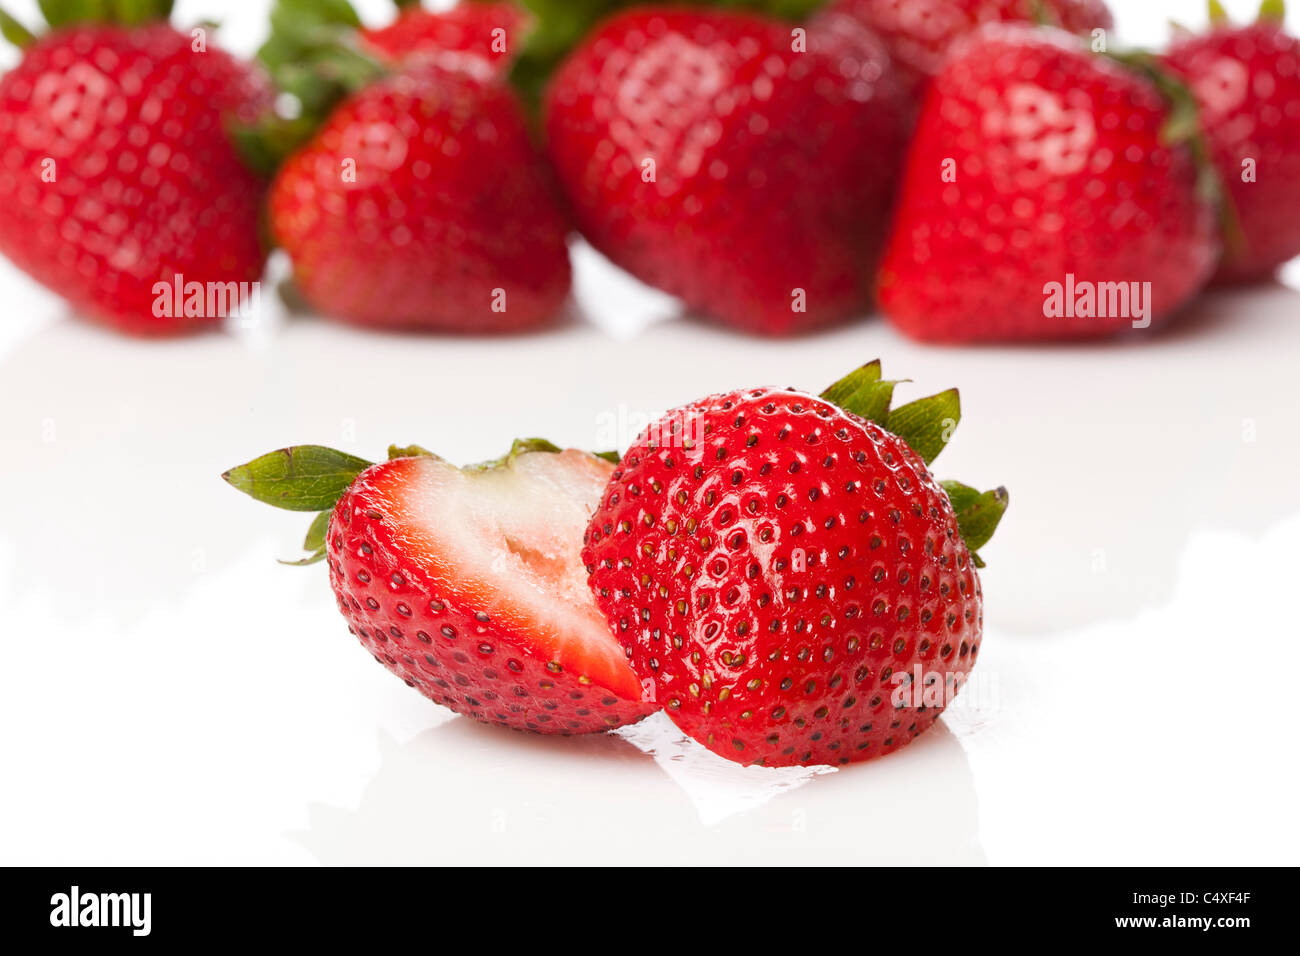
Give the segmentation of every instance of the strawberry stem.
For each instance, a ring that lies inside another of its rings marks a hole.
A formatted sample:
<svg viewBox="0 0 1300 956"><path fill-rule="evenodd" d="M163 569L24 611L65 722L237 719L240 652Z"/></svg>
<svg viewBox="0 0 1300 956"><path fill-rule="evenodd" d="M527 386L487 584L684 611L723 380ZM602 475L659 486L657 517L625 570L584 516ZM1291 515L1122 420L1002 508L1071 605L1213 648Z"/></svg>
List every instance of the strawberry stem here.
<svg viewBox="0 0 1300 956"><path fill-rule="evenodd" d="M21 23L4 10L0 8L0 33L8 42L21 49L27 47L36 40L36 36Z"/></svg>

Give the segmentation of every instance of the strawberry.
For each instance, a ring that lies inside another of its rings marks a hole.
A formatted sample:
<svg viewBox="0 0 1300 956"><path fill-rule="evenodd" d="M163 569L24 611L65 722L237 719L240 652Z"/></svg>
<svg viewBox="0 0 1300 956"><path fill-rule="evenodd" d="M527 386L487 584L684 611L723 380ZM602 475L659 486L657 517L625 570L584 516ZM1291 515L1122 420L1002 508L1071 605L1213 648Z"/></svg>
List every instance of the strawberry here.
<svg viewBox="0 0 1300 956"><path fill-rule="evenodd" d="M99 5L45 4L52 29L38 39L10 17L0 14L5 35L24 46L21 62L0 80L0 250L25 272L64 298L82 315L118 330L139 335L167 335L213 325L248 301L240 295L261 276L265 255L258 237L264 182L244 167L224 127L228 121L251 121L270 101L270 88L257 70L208 45L206 31L184 34L165 23L169 2L114 5L118 19L99 23L89 17ZM171 288L192 289L193 282L208 290L220 287L225 305L209 309L210 295L199 296L205 305L175 308Z"/></svg>
<svg viewBox="0 0 1300 956"><path fill-rule="evenodd" d="M1259 21L1246 27L1229 24L1217 6L1214 27L1205 35L1182 34L1164 58L1164 63L1190 86L1200 107L1201 122L1213 160L1231 200L1233 226L1216 279L1229 283L1267 278L1284 262L1300 253L1300 88L1300 40L1282 31L1283 4L1270 0L1264 4Z"/></svg>
<svg viewBox="0 0 1300 956"><path fill-rule="evenodd" d="M529 20L527 13L514 2L461 2L447 11L428 11L415 2L401 4L397 17L386 26L360 30L360 41L364 48L393 63L400 63L425 52L442 50L475 54L504 70L508 69L517 54Z"/></svg>
<svg viewBox="0 0 1300 956"><path fill-rule="evenodd" d="M911 98L918 104L931 78L937 73L954 43L987 22L1027 22L1053 25L1077 34L1086 34L1096 29L1109 29L1114 25L1110 13L1103 0L832 0L827 10L850 15L873 31L885 45Z"/></svg>
<svg viewBox="0 0 1300 956"><path fill-rule="evenodd" d="M670 413L641 436L618 465L587 529L582 554L593 593L643 685L645 698L659 704L682 730L724 758L767 765L842 764L891 753L931 726L976 659L982 634L982 594L974 551L989 539L1008 502L1004 488L981 494L964 485L936 482L927 469L961 416L955 389L890 411L894 382L882 380L878 361L839 381L820 397L782 388L754 388L711 396Z"/></svg>
<svg viewBox="0 0 1300 956"><path fill-rule="evenodd" d="M568 224L552 177L531 137L521 103L495 63L471 53L429 47L394 64L367 56L356 39L361 22L345 0L322 6L279 0L272 13L273 31L258 55L284 91L300 101L299 116L280 116L245 133L245 149L275 174L268 201L271 232L293 261L296 296L322 313L373 328L459 332L507 332L534 328L555 318L567 299L571 278L567 244Z"/></svg>
<svg viewBox="0 0 1300 956"><path fill-rule="evenodd" d="M268 205L274 237L292 258L297 289L318 310L370 327L468 332L502 332L533 328L554 318L567 298L571 275L566 242L567 224L546 170L529 137L520 106L507 86L484 64L469 70L463 61L446 66L434 54L365 87L339 105L311 140L284 163L272 186Z"/></svg>
<svg viewBox="0 0 1300 956"><path fill-rule="evenodd" d="M737 328L769 334L795 333L846 318L863 307L890 203L901 145L900 114L885 55L870 34L844 17L823 19L805 37L786 23L760 16L703 10L640 8L608 20L561 65L547 95L544 114L550 154L585 236L612 260L645 281L680 297L691 307Z"/></svg>
<svg viewBox="0 0 1300 956"><path fill-rule="evenodd" d="M917 125L892 236L881 267L877 294L882 309L900 329L922 340L953 342L1074 338L1103 335L1158 320L1189 299L1209 277L1217 254L1213 204L1206 198L1213 179L1196 160L1196 142L1167 141L1194 111L1185 89L1172 114L1165 97L1177 94L1167 80L1091 52L1074 37L1054 29L993 24L963 42L935 80Z"/></svg>
<svg viewBox="0 0 1300 956"><path fill-rule="evenodd" d="M461 470L420 448L392 449L390 460L377 464L317 446L300 446L271 453L224 474L226 481L255 498L290 511L320 511L304 544L312 554L299 564L327 560L338 605L352 632L377 661L427 697L463 715L492 724L544 733L571 734L601 731L640 719L653 709L640 701L640 688L586 588L579 552L581 534L614 466L586 452L563 451L541 440L518 441L504 459Z"/></svg>

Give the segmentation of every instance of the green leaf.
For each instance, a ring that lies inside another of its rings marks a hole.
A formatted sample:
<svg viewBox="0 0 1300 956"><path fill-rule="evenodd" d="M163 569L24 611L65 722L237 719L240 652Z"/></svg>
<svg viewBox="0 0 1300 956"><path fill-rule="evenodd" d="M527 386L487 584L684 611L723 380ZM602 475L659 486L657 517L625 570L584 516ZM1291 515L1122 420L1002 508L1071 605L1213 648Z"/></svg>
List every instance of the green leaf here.
<svg viewBox="0 0 1300 956"><path fill-rule="evenodd" d="M322 511L332 507L360 473L370 466L372 462L321 446L306 445L289 447L268 454L225 472L222 477L235 488L262 502L287 510L298 511Z"/></svg>
<svg viewBox="0 0 1300 956"><path fill-rule="evenodd" d="M1281 24L1285 18L1285 0L1262 0L1259 10L1258 17L1258 21L1271 21Z"/></svg>
<svg viewBox="0 0 1300 956"><path fill-rule="evenodd" d="M104 22L109 19L109 0L38 0L38 5L44 18L51 28L58 28L79 22L92 21Z"/></svg>
<svg viewBox="0 0 1300 956"><path fill-rule="evenodd" d="M976 489L957 481L949 480L939 482L947 493L954 511L958 514L975 503L980 498L980 492Z"/></svg>
<svg viewBox="0 0 1300 956"><path fill-rule="evenodd" d="M172 0L110 0L110 15L113 22L124 25L131 26L170 18L173 6Z"/></svg>
<svg viewBox="0 0 1300 956"><path fill-rule="evenodd" d="M357 32L362 23L348 0L276 0L270 14L271 32L256 55L280 91L297 99L301 107L294 116L274 115L236 131L236 140L249 166L264 174L274 171L286 157L308 140L343 98L387 75L385 66L356 47Z"/></svg>
<svg viewBox="0 0 1300 956"><path fill-rule="evenodd" d="M487 470L510 465L514 459L523 454L536 452L551 453L561 453L564 449L548 440L541 438L526 438L515 440L507 453L501 457L473 465L468 466L463 470ZM621 458L617 452L608 451L600 453L588 452L593 456L617 464Z"/></svg>
<svg viewBox="0 0 1300 956"><path fill-rule="evenodd" d="M288 566L298 566L296 567L309 566L318 563L326 558L326 549L320 548L314 553L304 558L292 561L280 559L277 559L278 563Z"/></svg>
<svg viewBox="0 0 1300 956"><path fill-rule="evenodd" d="M1007 508L1010 496L1004 486L983 493L958 482L946 481L942 483L952 503L961 535L971 553L978 559L978 551L991 539ZM981 561L976 566L984 566Z"/></svg>
<svg viewBox="0 0 1300 956"><path fill-rule="evenodd" d="M355 9L348 0L275 0L270 16L271 27L274 33L308 42L312 39L312 33L322 27L333 26L343 26L357 29L361 27L361 20Z"/></svg>
<svg viewBox="0 0 1300 956"><path fill-rule="evenodd" d="M859 368L834 384L821 394L822 398L860 417L874 422L883 427L887 419L896 381L881 379L881 365L878 359Z"/></svg>
<svg viewBox="0 0 1300 956"><path fill-rule="evenodd" d="M961 417L959 393L957 389L950 389L935 395L913 401L890 412L885 427L891 432L901 438L929 465L945 447Z"/></svg>
<svg viewBox="0 0 1300 956"><path fill-rule="evenodd" d="M537 452L558 453L564 450L548 440L540 438L515 439L507 458L512 459L524 453Z"/></svg>
<svg viewBox="0 0 1300 956"><path fill-rule="evenodd" d="M317 127L318 120L315 116L306 114L291 119L270 114L251 124L232 124L229 133L245 164L263 176L270 177L284 159L311 138Z"/></svg>
<svg viewBox="0 0 1300 956"><path fill-rule="evenodd" d="M390 445L388 451L388 459L391 460L398 458L409 457L437 457L434 453L418 445L402 446Z"/></svg>
<svg viewBox="0 0 1300 956"><path fill-rule="evenodd" d="M333 510L324 510L319 513L313 521L304 540L303 551L314 552L325 548L329 522Z"/></svg>
<svg viewBox="0 0 1300 956"><path fill-rule="evenodd" d="M9 42L20 49L24 48L34 42L36 38L34 34L5 11L0 8L0 34Z"/></svg>
<svg viewBox="0 0 1300 956"><path fill-rule="evenodd" d="M1227 21L1228 17L1226 11L1219 0L1208 0L1208 16L1211 24L1219 24Z"/></svg>
<svg viewBox="0 0 1300 956"><path fill-rule="evenodd" d="M54 29L80 23L109 23L131 26L170 18L174 4L173 0L38 0L38 5L48 25Z"/></svg>

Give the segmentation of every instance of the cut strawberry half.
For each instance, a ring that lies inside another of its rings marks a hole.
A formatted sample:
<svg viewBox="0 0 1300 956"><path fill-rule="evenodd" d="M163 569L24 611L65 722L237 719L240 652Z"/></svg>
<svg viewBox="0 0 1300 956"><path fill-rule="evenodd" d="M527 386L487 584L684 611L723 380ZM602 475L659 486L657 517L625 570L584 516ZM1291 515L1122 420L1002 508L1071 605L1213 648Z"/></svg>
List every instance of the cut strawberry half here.
<svg viewBox="0 0 1300 956"><path fill-rule="evenodd" d="M640 685L589 592L579 553L583 533L614 467L598 456L533 440L518 443L504 459L462 469L420 449L394 449L391 460L375 465L312 446L273 453L227 474L227 480L260 500L301 511L321 504L359 461L362 467L337 498L326 530L319 516L306 545L329 562L332 587L352 631L378 661L426 696L456 711L489 723L547 733L581 733L605 730L636 720L656 709L641 701ZM324 489L318 498L286 490L291 487Z"/></svg>

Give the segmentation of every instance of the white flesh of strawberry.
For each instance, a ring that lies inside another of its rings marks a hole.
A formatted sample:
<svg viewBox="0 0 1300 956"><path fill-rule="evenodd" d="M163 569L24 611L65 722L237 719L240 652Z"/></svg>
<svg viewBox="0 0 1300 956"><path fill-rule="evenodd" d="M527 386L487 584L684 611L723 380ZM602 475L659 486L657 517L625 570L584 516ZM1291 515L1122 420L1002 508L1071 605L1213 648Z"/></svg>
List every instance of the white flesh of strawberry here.
<svg viewBox="0 0 1300 956"><path fill-rule="evenodd" d="M508 631L543 659L559 661L566 670L589 678L625 697L639 697L639 685L590 592L580 554L585 528L603 493L613 465L584 452L571 450L560 453L528 452L516 456L509 464L485 470L461 470L435 457L422 457L398 499L406 505L402 530L413 554L448 590L446 597L458 599L466 608L488 612L494 626Z"/></svg>

